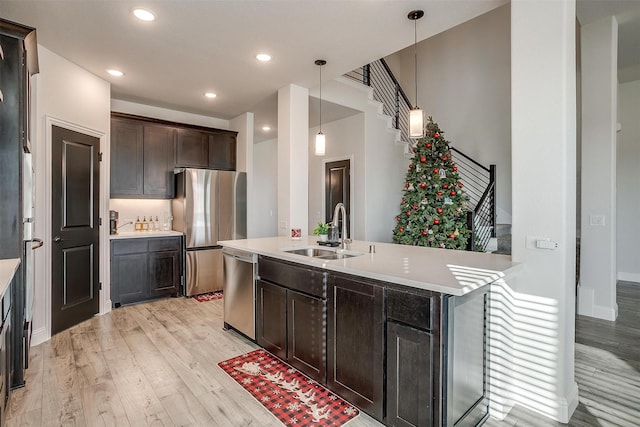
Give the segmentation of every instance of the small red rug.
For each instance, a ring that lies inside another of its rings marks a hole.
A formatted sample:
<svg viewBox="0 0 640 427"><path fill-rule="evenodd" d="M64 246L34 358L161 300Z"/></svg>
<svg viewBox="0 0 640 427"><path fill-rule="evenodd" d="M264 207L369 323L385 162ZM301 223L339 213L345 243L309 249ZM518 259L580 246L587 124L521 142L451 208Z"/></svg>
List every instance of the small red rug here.
<svg viewBox="0 0 640 427"><path fill-rule="evenodd" d="M193 298L198 301L201 302L216 300L222 299L223 297L223 291L215 291L217 292L203 293L205 294L195 295Z"/></svg>
<svg viewBox="0 0 640 427"><path fill-rule="evenodd" d="M359 415L359 410L318 383L264 350L255 350L249 353L221 362L218 365L286 426L298 427L307 426L341 426Z"/></svg>

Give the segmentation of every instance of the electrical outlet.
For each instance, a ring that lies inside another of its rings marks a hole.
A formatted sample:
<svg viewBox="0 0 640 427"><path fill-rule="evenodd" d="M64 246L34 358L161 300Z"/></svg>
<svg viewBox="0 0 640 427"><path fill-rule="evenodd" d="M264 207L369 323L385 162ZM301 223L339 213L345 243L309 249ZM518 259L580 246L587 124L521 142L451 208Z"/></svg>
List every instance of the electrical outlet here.
<svg viewBox="0 0 640 427"><path fill-rule="evenodd" d="M589 218L589 222L590 226L605 226L605 216L603 215L590 215Z"/></svg>

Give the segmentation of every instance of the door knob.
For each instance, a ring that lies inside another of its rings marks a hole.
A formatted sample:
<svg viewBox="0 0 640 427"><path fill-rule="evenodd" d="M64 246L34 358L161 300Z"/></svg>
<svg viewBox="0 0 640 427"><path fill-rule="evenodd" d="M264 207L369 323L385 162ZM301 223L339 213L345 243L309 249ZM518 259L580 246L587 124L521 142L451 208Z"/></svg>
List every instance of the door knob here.
<svg viewBox="0 0 640 427"><path fill-rule="evenodd" d="M61 237L57 236L55 237L54 237L53 241L56 243L58 243L62 241L63 239Z"/></svg>

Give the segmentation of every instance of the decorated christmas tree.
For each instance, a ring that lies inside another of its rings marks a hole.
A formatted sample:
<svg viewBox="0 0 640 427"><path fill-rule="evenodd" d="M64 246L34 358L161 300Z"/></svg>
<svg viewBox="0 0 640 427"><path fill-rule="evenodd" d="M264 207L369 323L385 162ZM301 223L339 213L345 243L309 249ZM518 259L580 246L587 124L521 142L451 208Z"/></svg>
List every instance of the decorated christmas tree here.
<svg viewBox="0 0 640 427"><path fill-rule="evenodd" d="M406 175L406 181L393 235L394 242L403 244L466 250L468 239L471 233L467 226L467 199L457 171L457 167L452 160L448 141L444 139L443 133L430 116L424 137L418 140L412 149L414 154Z"/></svg>

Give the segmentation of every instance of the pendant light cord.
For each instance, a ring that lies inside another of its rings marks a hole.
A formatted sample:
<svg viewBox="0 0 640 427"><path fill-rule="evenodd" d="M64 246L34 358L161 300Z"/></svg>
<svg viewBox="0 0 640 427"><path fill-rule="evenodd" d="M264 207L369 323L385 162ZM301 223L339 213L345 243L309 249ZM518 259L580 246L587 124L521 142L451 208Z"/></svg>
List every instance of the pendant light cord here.
<svg viewBox="0 0 640 427"><path fill-rule="evenodd" d="M319 81L320 101L320 111L319 115L320 119L320 133L322 133L322 65L320 65Z"/></svg>
<svg viewBox="0 0 640 427"><path fill-rule="evenodd" d="M417 80L418 78L417 73L418 69L417 64L417 19L414 19L414 73L415 79L414 83L415 89L415 108L418 108L418 93Z"/></svg>

